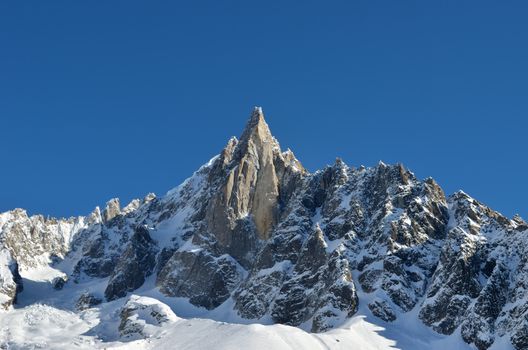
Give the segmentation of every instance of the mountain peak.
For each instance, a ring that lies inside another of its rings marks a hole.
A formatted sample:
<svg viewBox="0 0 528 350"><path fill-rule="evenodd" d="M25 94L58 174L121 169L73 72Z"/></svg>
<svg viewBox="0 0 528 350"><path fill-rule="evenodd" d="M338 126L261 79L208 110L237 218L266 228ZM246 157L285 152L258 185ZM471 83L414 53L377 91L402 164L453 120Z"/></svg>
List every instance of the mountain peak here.
<svg viewBox="0 0 528 350"><path fill-rule="evenodd" d="M267 124L261 107L254 107L249 119L239 140L232 138L222 152L220 156L221 161L218 163L221 167L225 166L226 176L218 196L212 200L207 216L214 225L209 231L216 233L218 241L224 246L234 245L233 240L234 232L238 220L251 216L259 239L269 239L271 229L275 226L279 217L279 202L287 197L287 193L281 193L287 186L289 180L303 175L305 171L300 162L296 159L291 151L282 153L277 140L273 137ZM221 216L225 218L220 223L217 218Z"/></svg>
<svg viewBox="0 0 528 350"><path fill-rule="evenodd" d="M249 126L254 126L259 124L260 123L266 123L265 120L263 111L262 107L258 106L255 106L251 114L247 124L246 128Z"/></svg>
<svg viewBox="0 0 528 350"><path fill-rule="evenodd" d="M242 144L247 143L252 137L257 136L263 139L268 138L272 138L271 132L265 120L263 112L262 107L255 106L253 110L242 134L240 140Z"/></svg>
<svg viewBox="0 0 528 350"><path fill-rule="evenodd" d="M264 115L261 107L254 107L249 119L236 146L233 159L238 161L249 153L254 154L257 158L262 159L264 154L268 154L268 158L272 158L275 151L280 151L280 147L276 139L272 135L269 127L264 118Z"/></svg>
<svg viewBox="0 0 528 350"><path fill-rule="evenodd" d="M120 207L120 203L118 198L113 198L106 203L106 206L103 212L103 219L106 223L112 219L118 215L119 215L121 211Z"/></svg>
<svg viewBox="0 0 528 350"><path fill-rule="evenodd" d="M264 117L263 112L263 111L262 107L258 106L254 106L253 113L251 114L258 116L256 117L262 118Z"/></svg>

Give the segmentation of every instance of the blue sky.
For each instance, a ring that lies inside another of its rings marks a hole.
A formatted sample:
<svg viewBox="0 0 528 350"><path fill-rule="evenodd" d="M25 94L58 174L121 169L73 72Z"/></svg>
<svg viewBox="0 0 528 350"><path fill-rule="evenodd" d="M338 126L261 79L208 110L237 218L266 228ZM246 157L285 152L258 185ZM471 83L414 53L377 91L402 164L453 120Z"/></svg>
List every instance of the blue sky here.
<svg viewBox="0 0 528 350"><path fill-rule="evenodd" d="M240 134L254 104L263 106L269 126L284 148L290 147L305 166L312 171L332 163L337 155L351 166L401 162L422 178L433 176L448 194L460 189L509 216L517 212L528 218L527 154L528 100L528 22L526 18L528 3L520 1L287 1L89 1L6 1L0 3L0 212L16 207L26 207L29 212L65 216L85 214L115 195L125 201L153 192L160 194L175 186L222 149L230 136Z"/></svg>

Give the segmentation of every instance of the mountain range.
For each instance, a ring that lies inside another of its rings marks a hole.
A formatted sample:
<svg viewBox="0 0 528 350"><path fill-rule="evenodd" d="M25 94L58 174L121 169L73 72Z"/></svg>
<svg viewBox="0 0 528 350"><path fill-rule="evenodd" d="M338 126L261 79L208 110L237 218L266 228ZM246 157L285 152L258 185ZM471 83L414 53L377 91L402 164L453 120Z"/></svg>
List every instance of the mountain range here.
<svg viewBox="0 0 528 350"><path fill-rule="evenodd" d="M0 348L172 348L236 348L237 341L278 348L391 348L420 349L433 344L471 349L528 349L528 225L519 215L509 219L461 191L447 195L432 178L421 180L401 164L351 167L338 158L333 165L309 173L290 150L283 151L268 127L261 108L255 107L240 137L230 139L224 149L180 185L161 197L151 194L122 206L117 198L86 216L56 219L16 209L0 214L0 308Z"/></svg>

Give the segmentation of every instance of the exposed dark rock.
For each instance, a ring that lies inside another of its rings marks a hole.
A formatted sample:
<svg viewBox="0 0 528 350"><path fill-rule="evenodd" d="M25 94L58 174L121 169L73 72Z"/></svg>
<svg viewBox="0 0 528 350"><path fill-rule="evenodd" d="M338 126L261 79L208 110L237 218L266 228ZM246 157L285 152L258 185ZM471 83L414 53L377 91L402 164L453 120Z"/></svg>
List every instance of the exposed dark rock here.
<svg viewBox="0 0 528 350"><path fill-rule="evenodd" d="M84 310L91 308L98 305L102 303L102 298L97 297L92 294L88 293L83 293L79 298L76 304L76 308L81 311Z"/></svg>
<svg viewBox="0 0 528 350"><path fill-rule="evenodd" d="M111 276L105 291L105 297L109 300L111 300L125 296L127 292L132 291L138 288L145 282L145 278L152 273L156 263L156 258L157 248L149 233L148 229L143 226L138 226L135 230L130 242L122 255L119 259L117 264Z"/></svg>
<svg viewBox="0 0 528 350"><path fill-rule="evenodd" d="M374 301L368 304L368 307L374 316L378 317L383 320L389 322L396 320L396 314L392 307L391 307L387 301L383 300L374 300Z"/></svg>
<svg viewBox="0 0 528 350"><path fill-rule="evenodd" d="M213 256L202 250L196 251L179 251L175 253L160 272L157 279L157 284L162 292L170 296L187 297L192 304L210 309L215 308L228 299L234 290L242 280L243 275L243 271L239 264L231 257L227 255Z"/></svg>
<svg viewBox="0 0 528 350"><path fill-rule="evenodd" d="M68 280L67 274L62 276L54 277L51 283L53 288L56 290L61 290L67 282Z"/></svg>
<svg viewBox="0 0 528 350"><path fill-rule="evenodd" d="M166 323L171 323L176 321L177 317L168 306L155 299L132 295L122 308L119 314L120 318L120 322L118 327L119 333L124 339L129 340L149 338L153 329L161 326Z"/></svg>

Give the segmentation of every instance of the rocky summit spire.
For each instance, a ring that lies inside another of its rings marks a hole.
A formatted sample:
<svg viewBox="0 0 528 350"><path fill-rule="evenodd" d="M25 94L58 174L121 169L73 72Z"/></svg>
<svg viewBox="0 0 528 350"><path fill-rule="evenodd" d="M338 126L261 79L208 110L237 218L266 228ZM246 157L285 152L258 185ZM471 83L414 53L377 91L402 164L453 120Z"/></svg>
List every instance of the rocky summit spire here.
<svg viewBox="0 0 528 350"><path fill-rule="evenodd" d="M298 177L302 167L298 161L290 159L293 155L286 159L281 152L279 144L272 135L266 121L261 107L254 107L249 119L239 140L235 145L231 141L224 150L223 158L230 161L224 163L227 174L222 187L209 207L210 228L222 244L228 246L233 242L233 232L236 228L238 221L249 219L253 221L257 236L261 239L269 238L271 228L277 223L279 212L279 202L281 183L284 179L289 179L294 171Z"/></svg>
<svg viewBox="0 0 528 350"><path fill-rule="evenodd" d="M246 125L245 131L249 132L256 128L260 126L265 128L269 133L269 128L266 122L265 121L264 115L262 107L255 106ZM240 138L243 138L244 134L243 132L243 136Z"/></svg>
<svg viewBox="0 0 528 350"><path fill-rule="evenodd" d="M258 106L254 106L253 111L250 117L248 125L250 122L257 123L261 121L264 121L264 116L262 107Z"/></svg>
<svg viewBox="0 0 528 350"><path fill-rule="evenodd" d="M249 151L255 151L259 153L268 149L273 152L273 148L280 149L280 147L272 135L268 125L265 120L262 108L255 106L241 136L240 137L235 157L240 157Z"/></svg>

